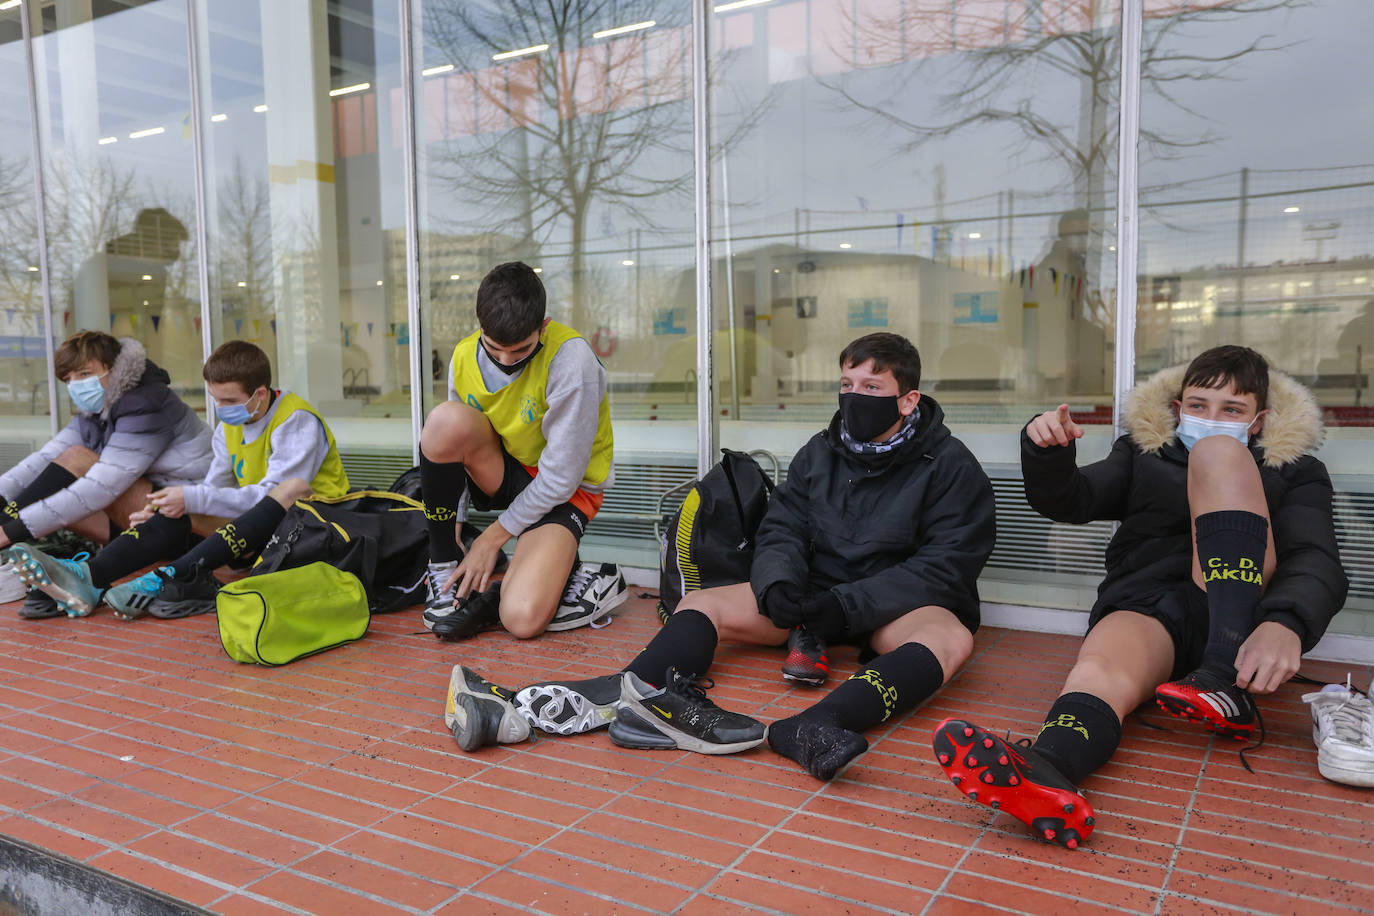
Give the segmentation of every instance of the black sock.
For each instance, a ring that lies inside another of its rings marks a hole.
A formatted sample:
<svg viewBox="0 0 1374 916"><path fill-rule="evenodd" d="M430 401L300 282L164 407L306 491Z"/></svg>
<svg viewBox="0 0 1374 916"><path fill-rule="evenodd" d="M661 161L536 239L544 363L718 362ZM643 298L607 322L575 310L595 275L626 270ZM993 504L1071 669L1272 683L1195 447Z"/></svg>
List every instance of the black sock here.
<svg viewBox="0 0 1374 916"><path fill-rule="evenodd" d="M213 570L234 560L257 553L266 545L278 525L286 515L286 509L268 495L247 511L218 529L198 545L171 564L176 575L185 577L196 563L202 563L207 570Z"/></svg>
<svg viewBox="0 0 1374 916"><path fill-rule="evenodd" d="M1059 697L1053 705L1032 748L1044 757L1075 786L1110 759L1121 739L1121 723L1112 708L1097 696L1076 691Z"/></svg>
<svg viewBox="0 0 1374 916"><path fill-rule="evenodd" d="M145 566L181 555L188 548L191 531L191 523L188 515L172 519L157 512L148 520L121 533L91 559L88 564L93 585L104 589L114 581Z"/></svg>
<svg viewBox="0 0 1374 916"><path fill-rule="evenodd" d="M1208 639L1204 654L1204 663L1233 681L1236 676L1235 662L1238 650L1254 628L1254 610L1262 594L1264 561L1267 543L1268 520L1256 514L1237 509L1200 514L1195 520L1198 557L1206 586L1209 616Z"/></svg>
<svg viewBox="0 0 1374 916"><path fill-rule="evenodd" d="M65 489L75 482L77 478L72 472L55 463L50 463L39 472L30 484L22 489L14 498L13 503L17 508L22 509Z"/></svg>
<svg viewBox="0 0 1374 916"><path fill-rule="evenodd" d="M943 684L944 674L939 661L927 647L918 643L906 643L892 651L877 657L813 706L801 713L802 717L819 720L856 732L862 732L914 707L934 693Z"/></svg>
<svg viewBox="0 0 1374 916"><path fill-rule="evenodd" d="M457 510L467 481L462 462L439 463L431 461L421 452L419 463L423 502L429 538L430 563L457 561L461 555L456 536Z"/></svg>
<svg viewBox="0 0 1374 916"><path fill-rule="evenodd" d="M710 618L699 610L688 608L679 610L670 616L664 626L626 668L651 686L663 687L666 669L671 666L684 675L704 675L710 668L718 642L718 634Z"/></svg>

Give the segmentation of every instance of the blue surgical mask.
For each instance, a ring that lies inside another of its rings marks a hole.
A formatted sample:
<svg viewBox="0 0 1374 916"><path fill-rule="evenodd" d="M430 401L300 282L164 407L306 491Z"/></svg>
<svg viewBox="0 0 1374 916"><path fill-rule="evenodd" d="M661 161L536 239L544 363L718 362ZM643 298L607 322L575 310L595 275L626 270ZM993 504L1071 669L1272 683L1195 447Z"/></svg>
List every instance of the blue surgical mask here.
<svg viewBox="0 0 1374 916"><path fill-rule="evenodd" d="M87 377L82 379L71 380L66 383L71 400L78 409L91 413L98 413L104 405L105 399L105 391L101 382L105 375Z"/></svg>
<svg viewBox="0 0 1374 916"><path fill-rule="evenodd" d="M1201 439L1218 435L1228 436L1237 440L1243 444L1248 445L1249 439L1249 428L1254 422L1210 420L1190 415L1184 414L1180 416L1176 432L1181 443L1189 450Z"/></svg>
<svg viewBox="0 0 1374 916"><path fill-rule="evenodd" d="M250 397L248 401L243 404L225 405L216 405L216 414L221 422L228 425L241 426L253 420L253 410L248 406L254 398Z"/></svg>

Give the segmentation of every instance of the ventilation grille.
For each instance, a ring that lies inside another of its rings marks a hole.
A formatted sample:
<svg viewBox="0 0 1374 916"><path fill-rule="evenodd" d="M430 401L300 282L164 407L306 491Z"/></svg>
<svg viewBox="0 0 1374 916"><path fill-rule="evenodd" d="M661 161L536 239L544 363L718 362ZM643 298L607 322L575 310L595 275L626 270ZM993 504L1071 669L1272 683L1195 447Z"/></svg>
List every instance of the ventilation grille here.
<svg viewBox="0 0 1374 916"><path fill-rule="evenodd" d="M1350 589L1347 607L1374 608L1374 493L1339 491L1334 494L1333 504L1335 519L1335 528L1343 565L1350 579Z"/></svg>

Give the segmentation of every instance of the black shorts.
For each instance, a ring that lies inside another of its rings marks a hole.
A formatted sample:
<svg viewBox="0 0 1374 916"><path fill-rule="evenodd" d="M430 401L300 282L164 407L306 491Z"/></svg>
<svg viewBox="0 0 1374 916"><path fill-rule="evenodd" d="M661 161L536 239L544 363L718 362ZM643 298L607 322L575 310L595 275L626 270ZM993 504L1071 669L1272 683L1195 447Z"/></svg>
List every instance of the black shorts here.
<svg viewBox="0 0 1374 916"><path fill-rule="evenodd" d="M1163 625L1173 644L1174 656L1172 679L1180 678L1201 666L1208 637L1209 615L1206 592L1189 579L1138 602L1122 602L1118 606L1101 609L1094 614L1089 629L1116 610L1131 610L1156 619Z"/></svg>
<svg viewBox="0 0 1374 916"><path fill-rule="evenodd" d="M493 494L486 494L464 470L471 505L474 509L484 512L503 510L509 507L515 499L534 479L530 471L520 462L502 448L504 471L501 484ZM579 543L585 533L589 518L583 510L568 501L554 507L525 530L529 531L548 524L560 525L570 531Z"/></svg>

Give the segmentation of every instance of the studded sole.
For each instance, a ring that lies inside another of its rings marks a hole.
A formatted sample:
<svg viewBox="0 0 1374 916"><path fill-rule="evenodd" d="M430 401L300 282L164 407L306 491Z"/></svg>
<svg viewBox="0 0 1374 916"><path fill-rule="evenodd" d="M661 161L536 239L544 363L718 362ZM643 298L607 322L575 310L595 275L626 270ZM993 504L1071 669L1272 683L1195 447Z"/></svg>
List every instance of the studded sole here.
<svg viewBox="0 0 1374 916"><path fill-rule="evenodd" d="M1252 737L1255 728L1253 724L1246 726L1239 726L1219 721L1185 699L1166 695L1156 695L1156 702L1160 709L1173 717L1202 724L1205 728L1222 737L1227 737L1242 741L1249 741Z"/></svg>
<svg viewBox="0 0 1374 916"><path fill-rule="evenodd" d="M18 558L14 565L15 572L26 584L43 592L53 598L67 615L72 618L89 616L94 609L94 605L74 595L55 583L40 563L24 550L16 548L14 552Z"/></svg>
<svg viewBox="0 0 1374 916"><path fill-rule="evenodd" d="M936 727L932 743L938 763L956 787L972 801L1010 814L1027 825L1037 837L1075 850L1091 834L1095 823L1093 810L1086 800L1075 791L1043 785L1024 778L1017 765L1016 755L1002 739L964 721L949 718Z"/></svg>

